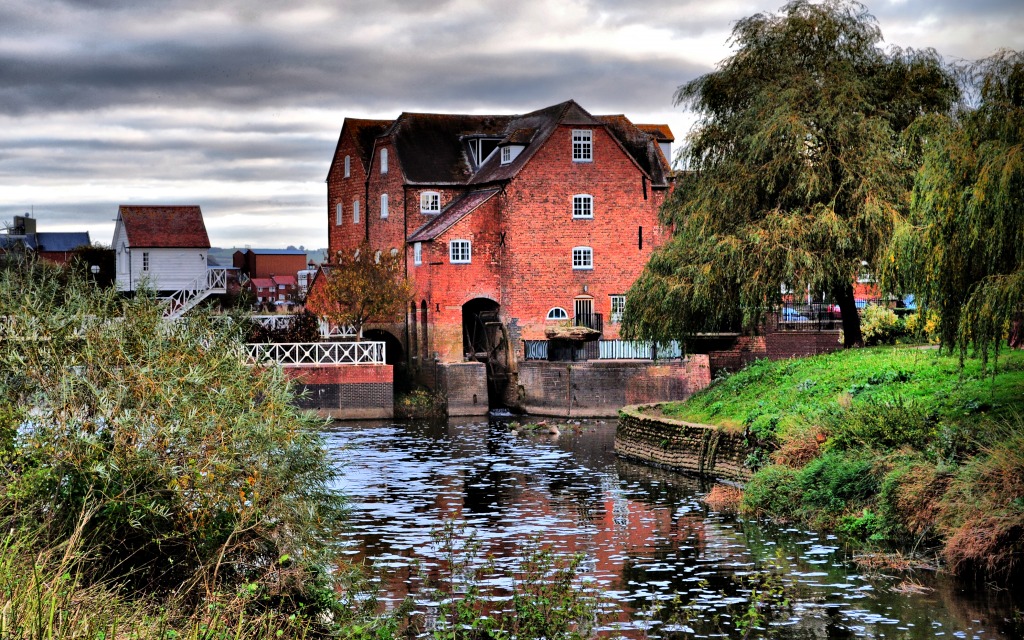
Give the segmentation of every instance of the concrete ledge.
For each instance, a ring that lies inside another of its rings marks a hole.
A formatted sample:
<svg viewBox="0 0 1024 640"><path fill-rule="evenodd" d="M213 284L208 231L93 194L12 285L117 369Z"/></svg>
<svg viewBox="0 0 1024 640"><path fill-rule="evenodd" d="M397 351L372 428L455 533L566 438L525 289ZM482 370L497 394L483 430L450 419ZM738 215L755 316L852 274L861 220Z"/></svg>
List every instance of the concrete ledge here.
<svg viewBox="0 0 1024 640"><path fill-rule="evenodd" d="M744 464L749 452L744 433L717 426L687 422L653 414L649 411L659 408L659 404L627 406L620 411L614 446L616 455L654 466L739 483L749 480L751 472Z"/></svg>

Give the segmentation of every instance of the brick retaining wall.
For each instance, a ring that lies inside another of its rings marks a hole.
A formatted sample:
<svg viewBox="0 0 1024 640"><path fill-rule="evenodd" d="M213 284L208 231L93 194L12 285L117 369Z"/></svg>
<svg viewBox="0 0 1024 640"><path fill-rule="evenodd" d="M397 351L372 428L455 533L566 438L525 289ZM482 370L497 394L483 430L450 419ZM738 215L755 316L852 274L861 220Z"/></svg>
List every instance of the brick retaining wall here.
<svg viewBox="0 0 1024 640"><path fill-rule="evenodd" d="M655 466L736 482L744 482L750 478L751 472L744 464L748 454L744 433L715 426L692 423L646 413L644 409L658 405L624 407L620 412L615 439L615 451L617 455Z"/></svg>
<svg viewBox="0 0 1024 640"><path fill-rule="evenodd" d="M684 360L658 362L627 360L607 360L576 362L527 361L519 364L518 379L521 408L531 414L573 417L608 417L617 415L620 408L626 405L685 399L710 384L710 372L707 355L695 354Z"/></svg>
<svg viewBox="0 0 1024 640"><path fill-rule="evenodd" d="M393 367L389 365L324 365L320 366L284 366L284 371L296 384L301 395L297 398L297 404L300 408L315 410L320 415L337 419L383 419L392 418L394 414L393 385Z"/></svg>

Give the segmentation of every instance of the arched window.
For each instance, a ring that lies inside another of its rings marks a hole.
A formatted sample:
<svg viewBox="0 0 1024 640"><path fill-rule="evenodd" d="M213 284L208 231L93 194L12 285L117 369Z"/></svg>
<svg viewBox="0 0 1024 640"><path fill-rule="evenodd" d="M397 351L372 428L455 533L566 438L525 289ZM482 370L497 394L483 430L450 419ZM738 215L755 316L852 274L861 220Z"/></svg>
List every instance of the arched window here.
<svg viewBox="0 0 1024 640"><path fill-rule="evenodd" d="M547 312L546 320L565 320L569 318L567 312L564 308L558 307L553 307Z"/></svg>

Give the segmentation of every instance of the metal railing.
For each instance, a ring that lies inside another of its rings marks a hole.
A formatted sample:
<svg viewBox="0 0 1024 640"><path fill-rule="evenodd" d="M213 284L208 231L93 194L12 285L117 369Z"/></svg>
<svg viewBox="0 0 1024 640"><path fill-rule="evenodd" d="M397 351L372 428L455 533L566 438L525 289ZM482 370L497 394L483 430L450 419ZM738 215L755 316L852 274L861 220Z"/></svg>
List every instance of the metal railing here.
<svg viewBox="0 0 1024 640"><path fill-rule="evenodd" d="M603 331L603 316L599 313L585 313L583 314L577 314L572 320L573 326L586 327L600 332Z"/></svg>
<svg viewBox="0 0 1024 640"><path fill-rule="evenodd" d="M607 340L590 341L571 349L567 347L551 349L548 340L524 340L524 360L547 360L552 356L560 360L570 360L577 361L601 359L632 359L641 360L674 359L683 357L683 349L679 342L673 341L666 344L657 344L639 341Z"/></svg>
<svg viewBox="0 0 1024 640"><path fill-rule="evenodd" d="M163 300L165 303L164 318L176 318L181 316L209 295L216 293L225 293L227 289L227 268L220 267L208 268L205 274L196 278L184 288L175 292Z"/></svg>
<svg viewBox="0 0 1024 640"><path fill-rule="evenodd" d="M270 362L285 366L358 364L385 364L385 342L335 342L333 343L250 343L246 345L248 359L253 363L258 364Z"/></svg>

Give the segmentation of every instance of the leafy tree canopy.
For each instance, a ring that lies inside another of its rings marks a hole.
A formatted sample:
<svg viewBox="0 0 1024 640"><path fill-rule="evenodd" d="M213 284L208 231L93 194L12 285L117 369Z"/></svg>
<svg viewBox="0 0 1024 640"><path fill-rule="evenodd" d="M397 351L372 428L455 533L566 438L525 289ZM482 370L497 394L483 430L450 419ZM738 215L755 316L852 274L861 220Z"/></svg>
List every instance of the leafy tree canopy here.
<svg viewBox="0 0 1024 640"><path fill-rule="evenodd" d="M1019 344L1024 303L1024 52L1003 51L961 70L968 97L974 101L951 114L933 117L920 123L918 135L925 140L923 161L915 180L911 218L896 232L890 252L890 263L883 276L895 285L916 292L922 307L939 311L941 340L948 349L959 347L962 354L972 344L987 354L994 351L1010 329Z"/></svg>
<svg viewBox="0 0 1024 640"><path fill-rule="evenodd" d="M314 283L307 304L308 308L318 315L339 326L352 325L360 336L363 326L370 321L384 322L391 321L403 311L411 296L411 291L403 272L402 255L396 252L376 251L365 241L353 254L338 252L333 263L324 268L322 281Z"/></svg>
<svg viewBox="0 0 1024 640"><path fill-rule="evenodd" d="M694 109L699 118L681 154L685 169L662 213L663 222L674 226L674 238L657 251L628 296L623 329L627 337L659 340L684 339L700 331L757 326L766 307L781 302L780 285L830 294L843 310L847 345L860 344L860 330L851 288L864 260L873 268L906 208L913 167L912 146L901 144L900 133L921 114L946 111L957 96L956 82L933 50L881 49L881 31L864 6L853 1L831 0L818 4L800 0L786 4L778 14L758 14L737 22L731 40L737 51L713 71L678 88L676 103Z"/></svg>

